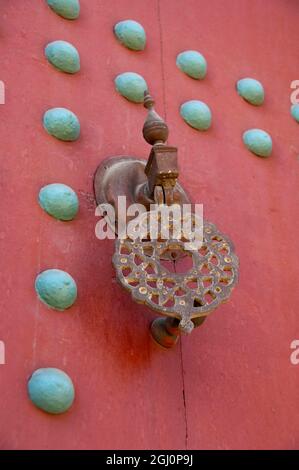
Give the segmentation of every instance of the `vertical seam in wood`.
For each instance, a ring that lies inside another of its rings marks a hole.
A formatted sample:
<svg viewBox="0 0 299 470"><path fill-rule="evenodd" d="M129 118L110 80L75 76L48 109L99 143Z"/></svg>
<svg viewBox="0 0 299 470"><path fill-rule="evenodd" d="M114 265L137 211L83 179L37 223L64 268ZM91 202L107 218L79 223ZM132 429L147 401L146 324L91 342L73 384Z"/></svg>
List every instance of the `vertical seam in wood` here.
<svg viewBox="0 0 299 470"><path fill-rule="evenodd" d="M183 399L184 410L185 426L185 449L188 450L188 428L187 411L186 400L185 385L184 374L185 376L184 369L183 359L182 342L182 338L180 338L180 349L181 363L182 383L183 387L182 391Z"/></svg>

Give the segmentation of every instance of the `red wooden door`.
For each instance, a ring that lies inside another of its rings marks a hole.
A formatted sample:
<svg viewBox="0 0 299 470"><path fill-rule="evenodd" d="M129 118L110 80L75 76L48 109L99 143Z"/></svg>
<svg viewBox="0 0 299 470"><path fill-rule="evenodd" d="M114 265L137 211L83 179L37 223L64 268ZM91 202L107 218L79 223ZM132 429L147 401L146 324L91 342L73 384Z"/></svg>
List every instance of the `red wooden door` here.
<svg viewBox="0 0 299 470"><path fill-rule="evenodd" d="M1 310L0 339L5 345L6 365L0 365L0 446L4 449L95 449L295 448L299 446L298 413L299 367L290 362L290 342L299 337L298 314L298 165L299 143L298 125L290 116L290 83L298 77L297 54L298 6L296 0L229 0L225 2L200 0L114 1L81 0L81 15L77 21L67 21L54 14L43 0L2 0L0 16L0 79L5 84L6 104L0 106L1 177ZM148 326L155 315L143 306L138 305L117 285L111 262L114 246L112 241L96 240L93 192L93 175L98 163L108 156L124 154L146 158L149 148L140 135L145 115L143 107L128 102L116 93L113 82L115 75L132 70L145 77L156 100L158 112L165 116L170 128L170 143L178 146L182 180L195 202L204 203L204 215L233 239L240 259L240 281L229 303L218 309L201 328L182 340L175 349L164 352L150 340ZM39 367L57 367L66 371L73 379L76 389L76 399L73 407L66 415L50 416L36 409L27 397L27 379ZM62 314L48 309L35 297L34 282L37 273L49 268L64 269L76 279L79 293L77 303ZM75 221L67 223L56 221L41 210L37 202L39 188L52 182L66 183L76 190L80 199L80 212ZM41 124L43 113L51 107L67 107L79 116L82 128L80 140L73 143L59 142L46 134ZM54 70L44 58L43 50L47 42L62 38L74 44L81 53L82 71L72 77ZM147 47L143 53L134 53L121 46L114 38L112 28L117 21L128 18L138 20L147 31ZM199 99L208 103L213 113L213 126L207 133L200 133L187 126L179 116L179 104L190 99ZM208 76L203 82L192 80L178 70L175 63L176 55L187 48L201 51L208 60ZM243 147L242 132L252 127L266 129L273 137L273 155L267 159L256 158ZM235 81L247 76L259 79L267 90L265 103L260 109L248 105L235 92Z"/></svg>

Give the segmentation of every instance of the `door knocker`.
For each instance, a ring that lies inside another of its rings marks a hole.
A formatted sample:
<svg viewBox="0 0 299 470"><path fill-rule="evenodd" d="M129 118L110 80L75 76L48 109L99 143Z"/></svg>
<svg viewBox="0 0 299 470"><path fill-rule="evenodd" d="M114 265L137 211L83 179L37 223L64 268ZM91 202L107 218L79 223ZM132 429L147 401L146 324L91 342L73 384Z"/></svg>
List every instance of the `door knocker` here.
<svg viewBox="0 0 299 470"><path fill-rule="evenodd" d="M176 220L172 212L168 211L166 222L159 211L153 213L152 206L169 208L191 204L189 197L177 180L179 175L177 160L177 148L167 145L168 127L154 109L154 101L147 92L144 99L144 105L148 110L148 115L143 128L143 136L152 147L147 162L127 156L112 157L102 162L96 171L94 185L96 200L98 205L109 204L114 207L116 220L118 220L118 196L126 196L126 207L137 203L143 205L147 210L138 218L140 233L135 237L116 237L113 261L118 281L129 292L135 301L146 305L164 316L153 321L151 325L151 333L156 342L166 348L173 347L181 333L190 333L194 327L201 325L208 315L222 303L227 301L238 280L238 258L234 251L233 245L229 238L218 231L214 224L203 220L201 233L200 244L194 246L194 231L192 241L186 237L186 231L174 234L174 227ZM182 213L180 222L186 222L191 229L196 226L195 214L191 212L187 214ZM155 221L156 237L153 239L148 228L150 219ZM167 240L162 234L165 227L171 235ZM131 222L128 216L126 223Z"/></svg>

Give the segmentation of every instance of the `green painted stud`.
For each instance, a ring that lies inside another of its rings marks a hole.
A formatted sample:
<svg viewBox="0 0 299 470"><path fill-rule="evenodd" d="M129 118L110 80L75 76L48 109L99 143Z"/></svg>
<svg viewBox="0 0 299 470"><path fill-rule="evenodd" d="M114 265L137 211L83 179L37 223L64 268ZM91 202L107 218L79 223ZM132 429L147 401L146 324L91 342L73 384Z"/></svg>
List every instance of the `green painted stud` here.
<svg viewBox="0 0 299 470"><path fill-rule="evenodd" d="M196 100L192 100L182 104L180 109L180 113L185 122L192 127L198 130L203 131L207 130L210 128L212 120L212 115L209 107L204 103L200 101Z"/></svg>
<svg viewBox="0 0 299 470"><path fill-rule="evenodd" d="M179 69L192 78L197 79L201 79L205 78L207 71L207 64L206 60L202 54L196 51L192 50L187 50L177 55L176 64Z"/></svg>
<svg viewBox="0 0 299 470"><path fill-rule="evenodd" d="M62 71L70 74L74 74L80 70L80 58L79 54L77 50L73 45L68 42L60 40L58 40L48 44L45 49L45 55L50 63L56 68Z"/></svg>
<svg viewBox="0 0 299 470"><path fill-rule="evenodd" d="M47 2L51 9L57 13L57 14L66 19L73 20L77 19L79 17L80 11L80 4L79 0L47 0Z"/></svg>
<svg viewBox="0 0 299 470"><path fill-rule="evenodd" d="M258 106L262 105L264 101L264 89L262 84L258 81L254 79L250 78L245 78L237 81L237 89L238 93L242 98L248 102L253 105Z"/></svg>
<svg viewBox="0 0 299 470"><path fill-rule="evenodd" d="M253 153L258 156L263 157L267 157L271 155L272 149L272 139L270 135L266 132L260 129L251 129L244 132L243 137L243 141L246 147Z"/></svg>
<svg viewBox="0 0 299 470"><path fill-rule="evenodd" d="M36 407L50 414L60 414L69 410L74 401L75 395L75 391L73 383L70 377L66 373L59 369L55 368L42 368L35 371L30 378L27 386L30 399Z"/></svg>
<svg viewBox="0 0 299 470"><path fill-rule="evenodd" d="M51 135L62 141L74 141L78 139L80 135L80 123L77 117L74 113L69 110L65 108L54 108L47 111L44 115L43 120L43 124L46 131Z"/></svg>
<svg viewBox="0 0 299 470"><path fill-rule="evenodd" d="M298 122L299 122L299 104L293 104L291 107L291 114L294 119Z"/></svg>
<svg viewBox="0 0 299 470"><path fill-rule="evenodd" d="M69 221L74 219L78 212L79 207L79 203L77 195L73 189L66 185L58 183L54 183L43 187L39 193L39 203L42 208L50 215L55 218L64 221Z"/></svg>
<svg viewBox="0 0 299 470"><path fill-rule="evenodd" d="M114 31L115 35L120 42L126 47L132 50L139 51L144 50L146 42L146 34L143 26L139 23L133 20L125 20L117 23L114 27Z"/></svg>
<svg viewBox="0 0 299 470"><path fill-rule="evenodd" d="M77 288L75 280L66 272L56 269L49 269L39 274L36 279L35 284L35 289L40 300L49 307L61 311L70 308L76 300L77 296Z"/></svg>
<svg viewBox="0 0 299 470"><path fill-rule="evenodd" d="M115 78L115 86L117 91L124 97L130 101L137 103L142 103L144 100L144 92L148 89L147 84L143 77L137 73L131 72L127 72L119 75Z"/></svg>

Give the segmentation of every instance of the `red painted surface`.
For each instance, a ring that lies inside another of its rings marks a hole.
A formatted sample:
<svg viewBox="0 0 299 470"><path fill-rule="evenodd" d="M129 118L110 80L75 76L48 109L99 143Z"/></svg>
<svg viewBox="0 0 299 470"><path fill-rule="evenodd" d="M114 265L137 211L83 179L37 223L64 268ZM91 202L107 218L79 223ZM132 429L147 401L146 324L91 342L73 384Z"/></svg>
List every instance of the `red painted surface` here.
<svg viewBox="0 0 299 470"><path fill-rule="evenodd" d="M1 311L0 338L6 345L6 365L0 365L0 445L2 449L177 448L299 448L299 367L290 363L290 342L299 338L298 311L298 187L299 126L289 115L291 81L298 78L297 51L299 10L296 0L226 0L164 0L149 2L134 0L111 1L81 0L82 12L79 21L69 22L55 15L42 0L2 0L0 17L0 78L6 84L6 104L0 107L1 177ZM111 262L113 242L96 240L92 184L93 174L100 161L110 155L129 154L146 158L149 148L142 140L141 131L145 113L142 107L127 102L114 91L113 77L123 71L135 71L145 76L156 99L158 111L166 116L170 127L170 143L178 146L183 182L195 201L204 203L206 217L234 240L241 264L240 282L230 301L211 316L207 322L173 350L164 353L150 340L148 326L154 314L142 306L133 303L116 283ZM27 398L26 381L35 368L49 366L62 368L73 378L77 393L73 409L65 415L54 417L35 409ZM77 304L65 313L51 312L37 300L33 287L36 274L49 267L67 270L78 281L79 295ZM78 192L81 205L79 217L72 223L58 222L46 215L37 205L37 194L42 185L54 182L67 183ZM82 136L77 143L62 143L47 135L40 124L44 111L53 106L67 106L81 117ZM80 50L83 70L75 77L53 70L43 57L43 46L55 39L69 40ZM141 53L130 52L115 41L112 31L113 23L124 18L136 19L144 25L148 36L147 49ZM189 99L201 99L209 104L213 113L213 128L206 133L196 132L183 123L178 112L179 104ZM198 49L206 56L209 67L207 78L202 82L192 80L176 69L175 56L184 49ZM261 127L272 134L274 145L273 155L267 160L256 158L243 147L241 136L245 129ZM257 109L245 103L235 92L235 82L246 75L259 79L266 87L265 105Z"/></svg>

